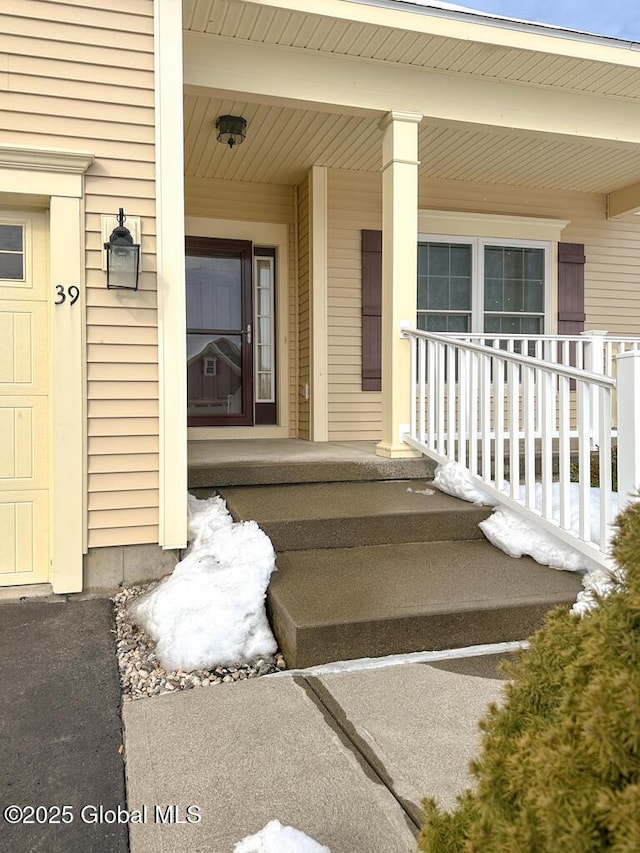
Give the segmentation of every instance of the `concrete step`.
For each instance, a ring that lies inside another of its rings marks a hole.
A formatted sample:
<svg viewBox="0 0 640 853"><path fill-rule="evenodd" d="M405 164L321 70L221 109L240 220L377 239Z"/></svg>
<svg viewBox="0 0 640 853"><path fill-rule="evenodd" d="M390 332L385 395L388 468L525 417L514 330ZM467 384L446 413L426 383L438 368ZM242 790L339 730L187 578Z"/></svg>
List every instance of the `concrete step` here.
<svg viewBox="0 0 640 853"><path fill-rule="evenodd" d="M478 524L491 513L491 509L455 499L434 489L430 481L415 480L277 485L253 487L233 487L218 489L235 521L255 520L271 539L277 553L322 548L349 548L365 545L379 545L440 540L466 540L483 538Z"/></svg>
<svg viewBox="0 0 640 853"><path fill-rule="evenodd" d="M297 551L279 554L268 592L268 611L278 642L290 667L304 667L341 660L521 640L539 627L546 611L557 605L571 605L582 585L576 574L545 568L529 558L514 559L492 547L486 540L467 541L418 543Z"/></svg>
<svg viewBox="0 0 640 853"><path fill-rule="evenodd" d="M276 449L258 460L247 453L247 459L240 458L238 449L229 458L212 456L205 459L202 453L199 459L192 450L188 471L188 484L190 489L216 488L228 486L305 483L367 481L401 479L433 479L436 463L425 457L402 459L388 459L359 451L341 448L326 451L328 458L320 456L316 447L305 455L304 448L297 451L297 456L278 454Z"/></svg>

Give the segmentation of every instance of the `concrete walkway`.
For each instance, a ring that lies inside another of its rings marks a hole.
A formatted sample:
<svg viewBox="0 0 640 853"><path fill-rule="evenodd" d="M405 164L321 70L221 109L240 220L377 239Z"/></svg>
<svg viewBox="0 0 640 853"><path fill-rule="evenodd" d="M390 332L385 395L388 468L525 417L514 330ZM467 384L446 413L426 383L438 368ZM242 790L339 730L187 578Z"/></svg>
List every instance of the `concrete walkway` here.
<svg viewBox="0 0 640 853"><path fill-rule="evenodd" d="M478 748L477 721L502 690L494 658L471 658L328 672L327 668L288 673L128 702L123 706L124 738L121 728L121 700L117 674L110 601L38 601L0 605L0 801L0 849L32 853L232 853L235 843L276 818L301 830L338 853L413 853L420 819L419 801L430 794L449 807L468 782L467 764ZM46 813L29 824L3 819L2 812L12 804L22 808L44 806ZM73 820L66 822L56 808L66 806ZM123 812L120 824L112 815Z"/></svg>
<svg viewBox="0 0 640 853"><path fill-rule="evenodd" d="M467 764L478 748L477 722L490 702L498 698L502 687L493 660L476 658L428 665L412 663L376 669L321 674L286 674L126 703L124 713L129 808L146 809L145 823L130 825L131 853L182 852L231 853L236 842L276 818L301 830L338 853L407 853L415 850L422 797L432 795L449 807L468 782ZM158 805L164 817L168 803L174 805L181 823L159 821ZM188 807L193 815L199 815L200 822L189 822Z"/></svg>

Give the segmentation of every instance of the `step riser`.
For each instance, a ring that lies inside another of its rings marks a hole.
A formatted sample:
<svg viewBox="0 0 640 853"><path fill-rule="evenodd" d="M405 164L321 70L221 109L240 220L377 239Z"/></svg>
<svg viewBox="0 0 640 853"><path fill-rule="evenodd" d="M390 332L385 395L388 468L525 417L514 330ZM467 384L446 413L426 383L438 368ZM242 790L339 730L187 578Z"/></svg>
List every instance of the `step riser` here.
<svg viewBox="0 0 640 853"><path fill-rule="evenodd" d="M281 649L290 668L303 668L338 661L444 649L522 640L539 628L552 603L524 605L517 607L437 614L427 616L349 624L316 626L308 628L296 627L287 617L287 613L268 597L269 616ZM556 603L568 605L572 602L561 600Z"/></svg>
<svg viewBox="0 0 640 853"><path fill-rule="evenodd" d="M541 566L528 557L514 559L481 540L384 545L282 553L277 557L277 569L268 587L268 606L274 630L289 666L304 667L333 661L522 640L539 626L546 611L557 605L571 606L581 586L579 576Z"/></svg>
<svg viewBox="0 0 640 853"><path fill-rule="evenodd" d="M335 482L363 482L396 479L405 480L433 480L436 463L426 458L389 460L382 459L378 461L355 462L351 461L334 461L306 463L293 463L241 465L191 466L188 473L188 486L193 489L214 489L226 486L259 485Z"/></svg>
<svg viewBox="0 0 640 853"><path fill-rule="evenodd" d="M277 553L327 548L347 548L370 545L396 544L418 542L475 540L484 538L478 524L489 516L490 511L479 508L474 512L449 512L390 515L383 517L360 517L345 519L310 519L299 521L261 522L261 526L270 538Z"/></svg>

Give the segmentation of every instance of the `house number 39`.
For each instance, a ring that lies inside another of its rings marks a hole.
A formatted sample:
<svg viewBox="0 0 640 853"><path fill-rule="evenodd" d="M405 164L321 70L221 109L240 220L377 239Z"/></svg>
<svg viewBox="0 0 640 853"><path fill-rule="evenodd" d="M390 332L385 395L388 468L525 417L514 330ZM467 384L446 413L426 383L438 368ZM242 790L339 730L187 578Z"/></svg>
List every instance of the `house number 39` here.
<svg viewBox="0 0 640 853"><path fill-rule="evenodd" d="M69 297L70 305L74 305L78 300L80 293L79 288L73 284L65 289L65 286L58 284L56 286L57 298L54 304L58 305L63 304Z"/></svg>

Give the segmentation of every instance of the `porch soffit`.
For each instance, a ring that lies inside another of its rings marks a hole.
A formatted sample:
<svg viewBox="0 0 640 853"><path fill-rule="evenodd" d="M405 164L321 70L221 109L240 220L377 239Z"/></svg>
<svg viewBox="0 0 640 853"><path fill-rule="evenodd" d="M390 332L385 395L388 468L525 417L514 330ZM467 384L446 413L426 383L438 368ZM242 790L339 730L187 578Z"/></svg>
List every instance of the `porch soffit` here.
<svg viewBox="0 0 640 853"><path fill-rule="evenodd" d="M598 47L552 37L529 37L525 34L503 31L477 23L457 24L458 38L442 35L442 20L402 12L389 15L387 10L374 10L382 20L393 20L394 27L353 19L354 9L351 3L351 16L325 15L241 0L183 0L183 26L186 31L207 34L230 40L291 48L325 55L348 57L489 79L634 100L640 100L640 53L618 47ZM539 49L525 48L524 44L540 45ZM336 8L336 3L328 3L326 8ZM506 39L512 44L499 44ZM414 28L419 23L423 31Z"/></svg>
<svg viewBox="0 0 640 853"><path fill-rule="evenodd" d="M185 95L185 173L188 178L283 184L297 184L312 165L367 172L379 172L381 164L381 138L378 114L358 115L293 107L281 104L265 103L188 88ZM606 193L640 181L640 151L629 144L616 144L549 134L507 130L483 125L475 125L424 119L419 130L420 175L426 178L456 181L466 181L583 192ZM242 114L249 121L246 141L232 150L215 140L215 119L219 114Z"/></svg>

